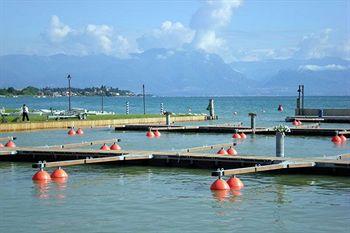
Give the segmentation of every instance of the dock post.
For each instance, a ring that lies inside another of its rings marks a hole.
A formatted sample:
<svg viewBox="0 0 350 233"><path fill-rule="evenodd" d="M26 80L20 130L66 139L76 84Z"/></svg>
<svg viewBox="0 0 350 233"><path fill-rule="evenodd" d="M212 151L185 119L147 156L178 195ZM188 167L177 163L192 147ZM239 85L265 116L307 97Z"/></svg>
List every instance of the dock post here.
<svg viewBox="0 0 350 233"><path fill-rule="evenodd" d="M215 118L214 101L213 99L209 99L209 104L207 108L207 109L209 112L209 116L211 120L214 120Z"/></svg>
<svg viewBox="0 0 350 233"><path fill-rule="evenodd" d="M276 157L284 157L284 138L285 134L282 132L276 132Z"/></svg>
<svg viewBox="0 0 350 233"><path fill-rule="evenodd" d="M165 112L166 118L166 125L169 126L171 125L171 118L170 117L171 113L169 112Z"/></svg>
<svg viewBox="0 0 350 233"><path fill-rule="evenodd" d="M251 117L251 125L252 133L255 134L255 127L256 129L255 123L255 119L257 115L258 114L252 113L247 114Z"/></svg>

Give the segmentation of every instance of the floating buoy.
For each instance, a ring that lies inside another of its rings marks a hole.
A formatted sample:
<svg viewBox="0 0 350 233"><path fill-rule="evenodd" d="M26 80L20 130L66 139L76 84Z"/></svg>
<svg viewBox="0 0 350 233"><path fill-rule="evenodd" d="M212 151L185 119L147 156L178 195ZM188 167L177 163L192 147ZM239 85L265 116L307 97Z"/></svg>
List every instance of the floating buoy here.
<svg viewBox="0 0 350 233"><path fill-rule="evenodd" d="M302 125L302 123L299 119L297 122L298 122L298 125Z"/></svg>
<svg viewBox="0 0 350 233"><path fill-rule="evenodd" d="M157 129L154 133L155 138L156 137L160 137L161 135L161 134Z"/></svg>
<svg viewBox="0 0 350 233"><path fill-rule="evenodd" d="M341 138L337 135L333 137L331 141L336 144L340 144L342 142Z"/></svg>
<svg viewBox="0 0 350 233"><path fill-rule="evenodd" d="M68 132L69 137L70 136L74 136L76 133L74 130L74 128L71 128Z"/></svg>
<svg viewBox="0 0 350 233"><path fill-rule="evenodd" d="M16 147L16 144L11 140L9 140L5 145L5 147L14 148Z"/></svg>
<svg viewBox="0 0 350 233"><path fill-rule="evenodd" d="M342 143L346 142L347 141L347 137L346 139L345 135L342 134L338 137L340 137ZM1 147L1 146L0 145L0 147Z"/></svg>
<svg viewBox="0 0 350 233"><path fill-rule="evenodd" d="M281 112L283 112L283 106L281 105L278 106L278 111Z"/></svg>
<svg viewBox="0 0 350 233"><path fill-rule="evenodd" d="M51 178L48 172L47 172L42 169L41 169L33 175L32 180L39 181L46 181L51 180Z"/></svg>
<svg viewBox="0 0 350 233"><path fill-rule="evenodd" d="M232 136L232 138L236 139L240 139L241 137L238 133L234 133Z"/></svg>
<svg viewBox="0 0 350 233"><path fill-rule="evenodd" d="M238 190L242 189L244 186L243 182L238 178L234 176L230 178L227 182L227 183L231 189Z"/></svg>
<svg viewBox="0 0 350 233"><path fill-rule="evenodd" d="M229 190L230 188L230 187L225 180L224 180L220 178L218 178L210 187L211 190Z"/></svg>
<svg viewBox="0 0 350 233"><path fill-rule="evenodd" d="M242 139L246 139L247 137L245 133L243 132L239 134L241 135L240 136Z"/></svg>
<svg viewBox="0 0 350 233"><path fill-rule="evenodd" d="M59 179L62 178L68 178L68 174L62 169L59 167L57 169L52 172L51 177L52 179L59 178Z"/></svg>
<svg viewBox="0 0 350 233"><path fill-rule="evenodd" d="M78 128L77 132L76 130L76 134L81 135L85 134L84 133L84 132L81 128Z"/></svg>
<svg viewBox="0 0 350 233"><path fill-rule="evenodd" d="M222 155L226 155L227 153L226 149L225 151L224 148L222 148L216 153Z"/></svg>
<svg viewBox="0 0 350 233"><path fill-rule="evenodd" d="M118 144L114 142L110 147L111 150L121 150L121 148Z"/></svg>
<svg viewBox="0 0 350 233"><path fill-rule="evenodd" d="M149 138L153 138L154 137L154 133L150 130L146 133L146 136Z"/></svg>
<svg viewBox="0 0 350 233"><path fill-rule="evenodd" d="M237 151L231 146L230 147L227 151L227 154L232 155L237 155Z"/></svg>
<svg viewBox="0 0 350 233"><path fill-rule="evenodd" d="M100 148L100 150L110 150L110 147L105 144L107 143L104 143Z"/></svg>
<svg viewBox="0 0 350 233"><path fill-rule="evenodd" d="M292 124L295 126L298 126L299 124L300 123L296 120L294 120Z"/></svg>

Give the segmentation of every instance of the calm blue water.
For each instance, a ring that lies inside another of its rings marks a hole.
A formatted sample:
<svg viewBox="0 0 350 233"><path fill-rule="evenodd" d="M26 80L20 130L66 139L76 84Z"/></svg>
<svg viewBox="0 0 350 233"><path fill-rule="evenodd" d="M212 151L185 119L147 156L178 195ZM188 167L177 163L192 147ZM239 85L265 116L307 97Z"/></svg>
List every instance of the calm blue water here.
<svg viewBox="0 0 350 233"><path fill-rule="evenodd" d="M0 232L152 232L303 232L347 232L350 228L350 180L346 177L302 175L286 175L256 174L239 176L246 186L242 191L227 194L213 193L208 188L214 180L210 175L211 170L109 165L76 166L64 168L70 176L67 183L36 184L30 180L35 171L29 163L0 163ZM81 137L68 137L65 130L54 130L0 134L0 137L11 135L17 136L16 144L20 146L30 146L51 145L102 139L121 138L120 145L125 149L160 150L180 150L188 147L231 142L231 134L185 134L163 133L160 139L148 139L143 132L115 132L110 128L85 129L85 135ZM219 121L197 123L202 124L231 123L239 120L249 124L248 113L254 111L258 113L257 124L263 126L280 124L288 114L292 116L296 98L290 97L217 97L215 101ZM328 156L350 152L350 143L340 146L334 146L327 137L286 137L286 155L293 157ZM193 113L205 113L209 98L148 98L147 113L158 113L161 102L167 110L179 113L186 113L190 107ZM275 137L255 135L239 143L237 149L240 154L275 155ZM15 108L24 103L36 109L53 107L59 109L66 109L66 98L44 99L20 98L0 98L0 107ZM106 110L124 114L124 104L126 100L130 102L131 113L143 113L142 98L105 98ZM350 97L307 97L305 106L318 108L335 107L339 108L350 107ZM99 111L99 98L91 97L87 98L73 97L73 107L82 107ZM276 109L279 104L283 104L285 111L280 114ZM349 127L349 125L338 124L342 127ZM237 110L237 117L232 115ZM213 154L217 151L206 151Z"/></svg>

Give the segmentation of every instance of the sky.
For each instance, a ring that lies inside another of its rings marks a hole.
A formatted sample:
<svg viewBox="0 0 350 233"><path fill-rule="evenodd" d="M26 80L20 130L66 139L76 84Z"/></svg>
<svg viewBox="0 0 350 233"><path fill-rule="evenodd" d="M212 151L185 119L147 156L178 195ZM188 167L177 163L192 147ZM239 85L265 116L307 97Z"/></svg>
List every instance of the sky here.
<svg viewBox="0 0 350 233"><path fill-rule="evenodd" d="M100 53L125 59L134 53L139 53L155 48L163 48L175 50L187 50L194 49L219 55L227 62L242 61L256 61L268 59L285 59L289 58L300 59L320 58L329 56L350 59L350 0L214 0L203 1L177 0L160 1L136 0L127 1L115 0L72 0L50 1L38 0L34 1L0 0L0 55L17 54L51 55L61 53L81 56Z"/></svg>

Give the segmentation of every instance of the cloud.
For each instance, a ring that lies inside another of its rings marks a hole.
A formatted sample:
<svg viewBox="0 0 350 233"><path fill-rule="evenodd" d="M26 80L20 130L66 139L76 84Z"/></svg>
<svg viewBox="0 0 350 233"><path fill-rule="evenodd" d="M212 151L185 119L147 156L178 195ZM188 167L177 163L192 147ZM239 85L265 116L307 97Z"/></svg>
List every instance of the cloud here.
<svg viewBox="0 0 350 233"><path fill-rule="evenodd" d="M144 35L137 39L140 48L146 50L152 48L159 48L176 49L181 48L184 44L189 43L193 40L194 35L194 31L186 27L180 22L164 21L159 28L152 30L152 32Z"/></svg>
<svg viewBox="0 0 350 233"><path fill-rule="evenodd" d="M113 27L104 24L100 25L91 24L79 29L73 29L67 25L63 24L60 20L58 16L54 15L51 19L50 27L48 31L49 42L45 47L46 51L51 51L51 53L62 53L74 55L103 54L115 56L123 58L128 56L131 53L139 51L137 47L136 42L132 42L124 36L119 34Z"/></svg>
<svg viewBox="0 0 350 233"><path fill-rule="evenodd" d="M234 9L242 5L242 0L213 0L211 1L206 1L196 12L192 17L190 25L192 29L196 30L195 36L191 44L197 49L199 49L209 53L214 53L220 55L224 60L228 61L232 61L232 56L229 51L230 49L225 39L219 36L220 29L226 26L230 23L232 15Z"/></svg>
<svg viewBox="0 0 350 233"><path fill-rule="evenodd" d="M52 42L57 42L62 41L66 36L67 38L68 34L72 32L72 29L68 26L64 24L60 21L59 17L55 15L54 14L51 18L51 22L48 31L49 36Z"/></svg>
<svg viewBox="0 0 350 233"><path fill-rule="evenodd" d="M350 67L348 67L340 65L332 64L327 65L322 66L316 65L307 65L299 66L299 71L340 71L349 69Z"/></svg>

